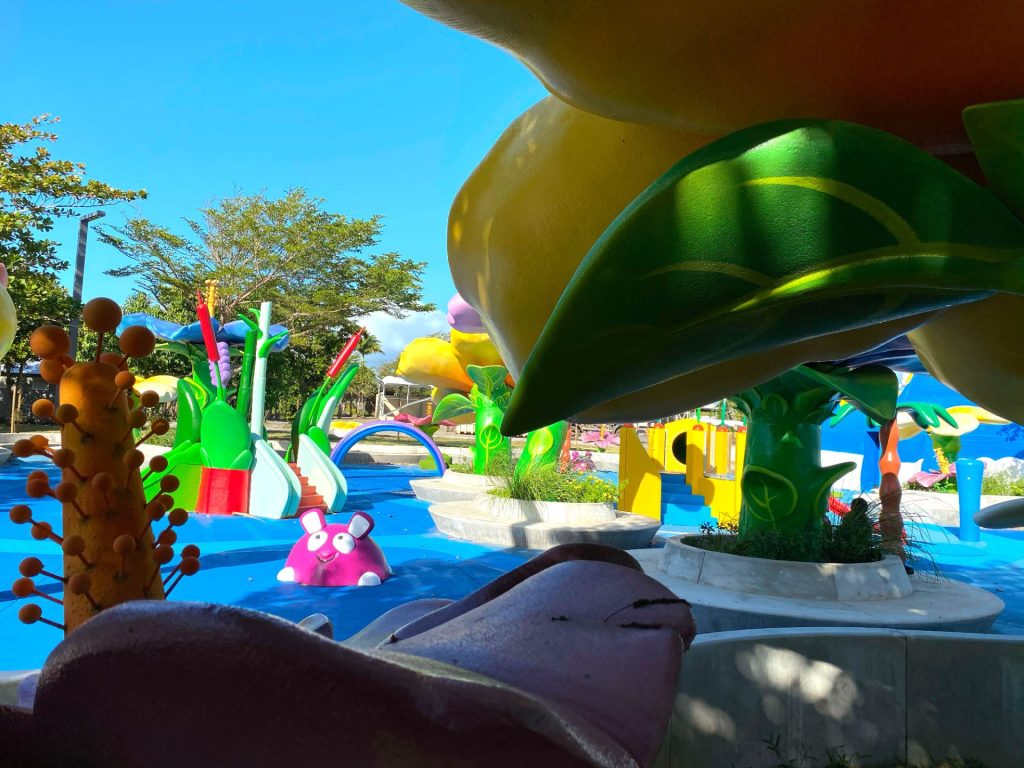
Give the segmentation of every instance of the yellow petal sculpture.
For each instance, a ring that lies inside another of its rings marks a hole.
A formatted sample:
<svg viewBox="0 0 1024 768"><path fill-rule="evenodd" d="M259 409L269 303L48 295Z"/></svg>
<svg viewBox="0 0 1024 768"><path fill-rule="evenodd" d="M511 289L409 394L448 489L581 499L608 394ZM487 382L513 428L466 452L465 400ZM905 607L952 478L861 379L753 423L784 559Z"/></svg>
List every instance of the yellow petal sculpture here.
<svg viewBox="0 0 1024 768"><path fill-rule="evenodd" d="M669 126L697 133L721 134L768 120L796 117L841 118L885 129L922 145L945 150L967 148L959 113L970 104L1019 97L1024 79L1024 57L1019 56L1024 20L1019 0L988 0L982 5L961 0L828 2L821 0L636 0L404 0L407 4L440 21L499 45L520 58L551 92L577 107L618 120Z"/></svg>
<svg viewBox="0 0 1024 768"><path fill-rule="evenodd" d="M443 339L435 338L419 338L412 341L401 353L396 371L396 374L414 383L467 392L471 389L472 383L457 359L452 345Z"/></svg>
<svg viewBox="0 0 1024 768"><path fill-rule="evenodd" d="M463 333L453 328L451 332L451 344L456 359L462 368L466 369L469 365L485 366L496 365L504 365L502 358L487 333Z"/></svg>
<svg viewBox="0 0 1024 768"><path fill-rule="evenodd" d="M994 414L1019 423L1024 422L1024 390L1019 382L1024 366L1024 297L1004 294L999 294L985 300L952 309L907 335L928 371L941 381Z"/></svg>
<svg viewBox="0 0 1024 768"><path fill-rule="evenodd" d="M169 375L156 375L148 378L142 377L137 377L135 381L134 391L140 394L146 391L151 391L156 392L159 397L159 402L165 403L174 402L177 397L177 386L179 378Z"/></svg>
<svg viewBox="0 0 1024 768"><path fill-rule="evenodd" d="M449 216L448 253L453 278L460 295L479 312L492 333L491 338L514 379L518 374L564 288L595 240L630 201L683 156L706 143L708 139L687 133L627 124L601 118L573 108L553 98L546 98L526 111L509 126L458 193ZM614 306L594 310L614 312Z"/></svg>

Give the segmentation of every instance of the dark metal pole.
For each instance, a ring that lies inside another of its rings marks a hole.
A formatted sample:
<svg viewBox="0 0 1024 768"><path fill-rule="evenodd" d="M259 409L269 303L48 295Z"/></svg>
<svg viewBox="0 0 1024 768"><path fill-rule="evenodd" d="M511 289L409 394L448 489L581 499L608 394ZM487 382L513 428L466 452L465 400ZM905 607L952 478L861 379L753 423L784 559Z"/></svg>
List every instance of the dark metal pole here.
<svg viewBox="0 0 1024 768"><path fill-rule="evenodd" d="M88 227L89 222L106 216L103 211L98 210L80 218L80 224L78 238L72 297L76 307L81 302L85 262ZM70 325L70 354L73 359L77 354L80 321L80 314L76 309L73 314Z"/></svg>

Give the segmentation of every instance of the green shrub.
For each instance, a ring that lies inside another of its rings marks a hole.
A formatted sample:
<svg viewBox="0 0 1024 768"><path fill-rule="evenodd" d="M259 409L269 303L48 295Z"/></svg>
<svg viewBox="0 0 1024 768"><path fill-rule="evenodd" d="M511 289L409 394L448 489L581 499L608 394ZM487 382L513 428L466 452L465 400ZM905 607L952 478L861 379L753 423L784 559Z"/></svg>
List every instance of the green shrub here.
<svg viewBox="0 0 1024 768"><path fill-rule="evenodd" d="M532 466L517 475L511 462L499 461L491 465L488 473L496 478L496 487L490 491L491 495L527 501L546 501L576 503L603 503L614 504L619 496L617 487L592 475L569 471L561 472L555 464Z"/></svg>
<svg viewBox="0 0 1024 768"><path fill-rule="evenodd" d="M878 505L872 506L863 498L853 500L850 511L836 525L826 516L820 530L794 534L767 529L744 537L742 541L737 538L737 526L701 526L701 536L693 544L703 549L756 558L805 562L856 563L879 561L883 555L881 536L877 529ZM907 542L908 549L916 545Z"/></svg>
<svg viewBox="0 0 1024 768"><path fill-rule="evenodd" d="M146 440L146 444L152 446L158 446L173 447L176 434L176 428L172 425L166 434L160 435L153 434Z"/></svg>
<svg viewBox="0 0 1024 768"><path fill-rule="evenodd" d="M1006 473L989 474L984 475L982 481L982 495L1013 496L1024 496L1024 478L1013 479ZM941 493L958 493L958 487L955 474L940 481L929 488L925 488L914 483L908 483L908 489L929 491Z"/></svg>

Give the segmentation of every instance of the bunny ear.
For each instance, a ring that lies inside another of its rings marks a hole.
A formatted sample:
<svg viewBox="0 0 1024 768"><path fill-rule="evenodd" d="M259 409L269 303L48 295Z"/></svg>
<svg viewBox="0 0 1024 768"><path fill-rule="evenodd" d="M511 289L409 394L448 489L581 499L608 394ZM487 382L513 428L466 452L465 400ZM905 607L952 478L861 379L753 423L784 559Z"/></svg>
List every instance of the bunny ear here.
<svg viewBox="0 0 1024 768"><path fill-rule="evenodd" d="M348 525L348 533L356 539L360 539L366 537L373 528L375 524L372 518L365 514L357 511L353 515Z"/></svg>
<svg viewBox="0 0 1024 768"><path fill-rule="evenodd" d="M313 509L304 513L300 518L300 522L307 534L312 534L323 529L326 525L326 521L322 512L320 509Z"/></svg>
<svg viewBox="0 0 1024 768"><path fill-rule="evenodd" d="M9 280L8 272L4 263L0 263L0 285L7 289Z"/></svg>

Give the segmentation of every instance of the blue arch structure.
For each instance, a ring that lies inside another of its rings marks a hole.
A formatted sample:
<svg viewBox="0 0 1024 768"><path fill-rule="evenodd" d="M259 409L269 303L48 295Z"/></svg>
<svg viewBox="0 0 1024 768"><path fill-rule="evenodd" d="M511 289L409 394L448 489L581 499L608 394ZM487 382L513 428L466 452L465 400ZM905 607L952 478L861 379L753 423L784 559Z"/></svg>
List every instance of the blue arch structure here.
<svg viewBox="0 0 1024 768"><path fill-rule="evenodd" d="M373 434L388 431L400 433L416 440L426 449L434 460L438 476L443 476L445 469L445 462L437 446L428 435L417 427L407 423L391 421L376 421L366 423L354 429L344 436L331 452L330 457L337 467L341 467L344 457L357 442Z"/></svg>

